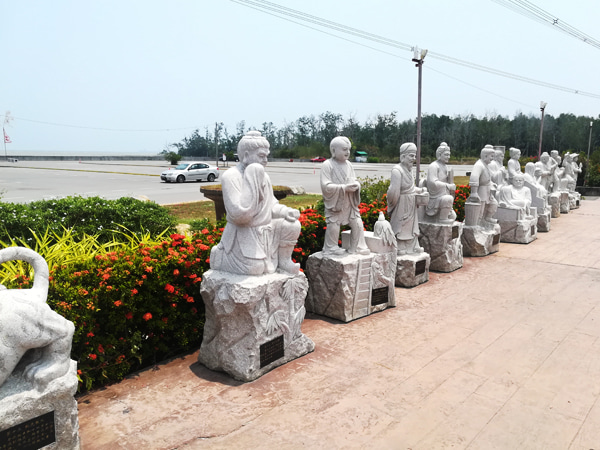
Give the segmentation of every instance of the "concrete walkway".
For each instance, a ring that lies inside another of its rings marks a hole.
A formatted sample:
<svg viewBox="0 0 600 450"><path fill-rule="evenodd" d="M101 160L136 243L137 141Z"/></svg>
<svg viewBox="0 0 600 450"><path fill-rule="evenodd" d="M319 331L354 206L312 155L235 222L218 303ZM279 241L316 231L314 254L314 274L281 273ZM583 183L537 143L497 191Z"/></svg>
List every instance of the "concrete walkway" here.
<svg viewBox="0 0 600 450"><path fill-rule="evenodd" d="M448 274L431 274L429 282L413 289L396 289L398 307L346 324L309 314L302 329L316 344L315 352L276 369L254 382L242 384L224 374L211 372L196 362L197 352L156 367L123 382L79 398L79 419L83 449L271 449L320 448L459 449L599 449L600 441L600 200L589 199L577 210L552 220L552 230L528 245L501 244L499 253L482 258L465 258L464 268Z"/></svg>

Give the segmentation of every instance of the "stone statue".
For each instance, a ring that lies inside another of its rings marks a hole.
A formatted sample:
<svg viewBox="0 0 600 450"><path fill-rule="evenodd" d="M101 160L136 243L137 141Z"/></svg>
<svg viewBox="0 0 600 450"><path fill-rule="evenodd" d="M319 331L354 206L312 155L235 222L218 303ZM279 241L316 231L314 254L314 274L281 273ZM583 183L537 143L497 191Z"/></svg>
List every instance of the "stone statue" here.
<svg viewBox="0 0 600 450"><path fill-rule="evenodd" d="M510 159L507 164L508 180L508 184L512 183L512 179L514 178L515 174L519 173L522 174L519 158L521 157L521 150L516 148L512 147L509 150Z"/></svg>
<svg viewBox="0 0 600 450"><path fill-rule="evenodd" d="M325 209L325 216L327 225L324 242L323 253L327 255L340 255L346 253L345 249L339 247L338 243L340 235L340 229L341 225L349 224L351 229L351 242L347 253L369 254L370 252L365 241L363 224L358 207L360 203L360 184L357 180L352 165L348 160L350 154L351 142L347 137L339 136L333 139L330 144L331 158L323 163L320 180Z"/></svg>
<svg viewBox="0 0 600 450"><path fill-rule="evenodd" d="M71 365L70 356L74 325L49 307L46 302L49 283L49 271L46 261L38 254L31 249L20 247L8 247L0 251L0 264L8 261L19 260L28 262L34 268L34 280L32 289L8 289L0 284L0 387L6 382L28 350L39 349L28 354L23 376L32 382L38 391L43 391L52 380L61 377L69 372Z"/></svg>
<svg viewBox="0 0 600 450"><path fill-rule="evenodd" d="M540 161L536 162L536 167L540 169L539 183L543 186L545 190L549 193L551 192L554 173L556 166L555 161L549 157L551 156L547 152L543 152L540 157Z"/></svg>
<svg viewBox="0 0 600 450"><path fill-rule="evenodd" d="M582 163L578 163L579 154L575 153L573 154L572 155L572 160L573 170L575 178L576 183L579 176L579 175L582 171Z"/></svg>
<svg viewBox="0 0 600 450"><path fill-rule="evenodd" d="M532 199L530 190L524 187L525 176L521 173L515 173L510 184L503 186L498 195L499 206L510 209L517 209L522 211L525 219L532 219L533 217L530 210Z"/></svg>
<svg viewBox="0 0 600 450"><path fill-rule="evenodd" d="M494 217L498 204L494 196L491 173L488 167L494 157L495 151L491 145L487 145L480 151L480 159L474 164L469 183L471 188L471 194L467 201L468 203L481 204L481 208L476 219L478 224L485 225L492 225L498 223Z"/></svg>
<svg viewBox="0 0 600 450"><path fill-rule="evenodd" d="M299 264L293 263L291 256L300 232L299 211L280 204L274 196L270 179L264 168L269 154L269 142L257 131L250 131L239 141L237 151L240 161L236 166L226 171L222 178L222 189L227 221L220 243L212 248L210 260L211 269L246 275L260 275L274 273L277 269L293 275L299 273Z"/></svg>
<svg viewBox="0 0 600 450"><path fill-rule="evenodd" d="M450 147L443 141L436 151L437 160L429 165L426 181L426 187L429 194L429 201L425 211L424 220L433 223L452 224L456 218L456 214L453 207L456 186L453 181L453 172L445 165L449 163L451 152Z"/></svg>
<svg viewBox="0 0 600 450"><path fill-rule="evenodd" d="M535 163L529 161L525 166L524 180L537 188L538 195L545 200L548 194L546 189L541 182L542 178L543 169Z"/></svg>
<svg viewBox="0 0 600 450"><path fill-rule="evenodd" d="M488 166L492 177L492 181L498 189L503 185L507 183L507 179L508 177L506 169L503 164L504 164L504 158L505 154L504 150L498 149L494 149L494 157Z"/></svg>
<svg viewBox="0 0 600 450"><path fill-rule="evenodd" d="M553 162L555 168L553 173L552 192L557 192L562 191L566 189L566 183L561 183L564 174L564 170L561 166L562 159L557 150L551 150L550 156Z"/></svg>
<svg viewBox="0 0 600 450"><path fill-rule="evenodd" d="M562 163L563 171L563 177L566 181L566 186L569 192L574 192L576 187L577 176L573 164L573 155L568 152L564 155Z"/></svg>
<svg viewBox="0 0 600 450"><path fill-rule="evenodd" d="M400 148L400 164L396 165L392 170L390 186L387 192L388 211L390 222L398 243L398 255L417 253L423 252L423 248L418 244L419 229L417 207L427 205L428 201L428 193L426 188L416 187L412 169L416 156L417 149L414 143L403 143Z"/></svg>

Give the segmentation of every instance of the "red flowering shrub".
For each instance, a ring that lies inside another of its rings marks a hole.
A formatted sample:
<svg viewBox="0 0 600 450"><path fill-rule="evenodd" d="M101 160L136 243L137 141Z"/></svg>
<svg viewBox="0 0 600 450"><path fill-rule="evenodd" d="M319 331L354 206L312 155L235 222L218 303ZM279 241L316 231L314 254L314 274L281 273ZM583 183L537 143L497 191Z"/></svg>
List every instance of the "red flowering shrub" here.
<svg viewBox="0 0 600 450"><path fill-rule="evenodd" d="M189 238L175 234L155 245L120 250L98 255L94 258L60 267L51 268L48 302L53 309L74 323L76 328L72 349L72 358L77 360L82 389L86 390L119 380L131 372L187 350L198 348L201 343L204 317L204 306L199 291L203 272L209 268L210 247L220 240L221 231L214 228L210 234L199 234ZM27 285L21 280L22 288Z"/></svg>
<svg viewBox="0 0 600 450"><path fill-rule="evenodd" d="M469 185L456 185L455 197L454 201L453 208L457 215L457 220L463 223L465 214L465 209L464 205L467 199L470 195L471 190Z"/></svg>

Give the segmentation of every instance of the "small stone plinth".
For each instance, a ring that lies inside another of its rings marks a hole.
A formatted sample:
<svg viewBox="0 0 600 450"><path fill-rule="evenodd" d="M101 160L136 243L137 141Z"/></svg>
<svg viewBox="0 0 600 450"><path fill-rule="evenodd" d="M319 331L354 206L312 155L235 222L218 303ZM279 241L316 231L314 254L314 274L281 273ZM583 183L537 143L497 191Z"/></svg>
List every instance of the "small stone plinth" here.
<svg viewBox="0 0 600 450"><path fill-rule="evenodd" d="M203 339L198 357L198 361L210 369L225 372L240 381L251 381L271 370L290 361L313 351L315 347L313 342L300 331L305 314L304 302L308 288L308 281L303 273L294 276L281 273L258 276L248 276L213 270L208 270L204 275L200 289L205 306L206 314Z"/></svg>
<svg viewBox="0 0 600 450"><path fill-rule="evenodd" d="M577 209L579 208L581 195L579 193L575 192L569 192L569 206L570 210Z"/></svg>
<svg viewBox="0 0 600 450"><path fill-rule="evenodd" d="M477 226L464 226L462 235L463 255L466 256L482 257L499 251L499 245L500 241L501 229L498 223L487 227Z"/></svg>
<svg viewBox="0 0 600 450"><path fill-rule="evenodd" d="M463 226L463 223L456 221L452 224L427 223L423 222L419 223L420 231L419 243L430 256L430 263L429 270L434 271L448 273L463 267L463 247L461 239Z"/></svg>
<svg viewBox="0 0 600 450"><path fill-rule="evenodd" d="M397 255L397 264L395 280L395 286L410 288L429 281L430 254L423 252L405 255Z"/></svg>
<svg viewBox="0 0 600 450"><path fill-rule="evenodd" d="M39 392L22 374L29 355L25 356L14 372L0 388L0 436L8 438L8 444L0 442L0 447L9 449L32 448L42 448L46 450L74 450L80 448L78 414L77 403L74 397L78 384L76 372L77 364L72 360L70 369L65 375L50 382L43 392ZM15 441L20 438L20 445L15 445ZM28 423L27 428L19 425ZM50 415L43 418L46 414Z"/></svg>
<svg viewBox="0 0 600 450"><path fill-rule="evenodd" d="M307 262L307 274L309 281L309 288L306 300L306 307L308 311L345 322L351 321L388 308L395 306L395 299L394 278L396 269L395 250L384 253L372 253L368 255L344 254L339 256L324 255L321 251L310 255Z"/></svg>
<svg viewBox="0 0 600 450"><path fill-rule="evenodd" d="M558 193L553 193L548 196L548 204L550 205L551 209L551 216L552 218L556 218L560 217L560 194Z"/></svg>
<svg viewBox="0 0 600 450"><path fill-rule="evenodd" d="M569 194L567 191L561 191L560 194L560 212L561 214L565 214L569 213L570 209L570 205Z"/></svg>
<svg viewBox="0 0 600 450"><path fill-rule="evenodd" d="M541 213L538 211L540 211L538 208L537 230L539 232L549 232L551 228L551 213L549 210Z"/></svg>
<svg viewBox="0 0 600 450"><path fill-rule="evenodd" d="M533 215L527 218L522 210L499 207L496 213L496 217L501 229L501 242L527 244L537 239L537 215L533 206L531 209Z"/></svg>

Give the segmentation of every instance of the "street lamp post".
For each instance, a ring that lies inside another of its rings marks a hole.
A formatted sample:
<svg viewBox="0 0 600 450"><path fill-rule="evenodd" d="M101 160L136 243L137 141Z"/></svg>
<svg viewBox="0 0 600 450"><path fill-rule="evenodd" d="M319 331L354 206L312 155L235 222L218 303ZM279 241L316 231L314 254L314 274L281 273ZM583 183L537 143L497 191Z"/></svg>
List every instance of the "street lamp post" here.
<svg viewBox="0 0 600 450"><path fill-rule="evenodd" d="M584 181L584 186L587 186L589 173L590 169L590 155L591 141L592 131L593 121L590 121L589 132L588 148L587 155L587 162L586 173Z"/></svg>
<svg viewBox="0 0 600 450"><path fill-rule="evenodd" d="M418 106L417 129L417 139L416 176L416 182L417 186L419 185L420 171L421 147L421 103L422 81L422 67L425 57L427 53L427 49L421 50L415 46L413 50L414 50L414 55L412 61L415 62L415 66L418 67Z"/></svg>
<svg viewBox="0 0 600 450"><path fill-rule="evenodd" d="M543 133L544 112L547 104L547 103L543 101L540 102L541 118L540 135L539 139L538 160L540 160L541 156L542 143Z"/></svg>

